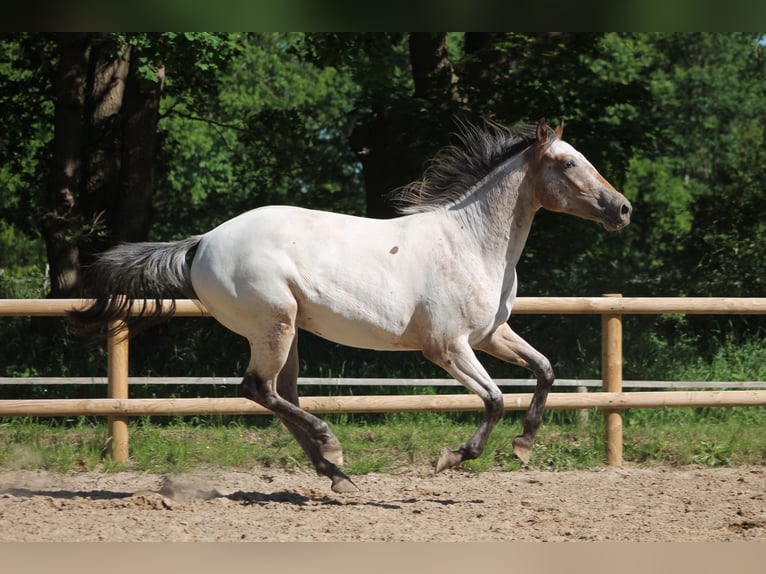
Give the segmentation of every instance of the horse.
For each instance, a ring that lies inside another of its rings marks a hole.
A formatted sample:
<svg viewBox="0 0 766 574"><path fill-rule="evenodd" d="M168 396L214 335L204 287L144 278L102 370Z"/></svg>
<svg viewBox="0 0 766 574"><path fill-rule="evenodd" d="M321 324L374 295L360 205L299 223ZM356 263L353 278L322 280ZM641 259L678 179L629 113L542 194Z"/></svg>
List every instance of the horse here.
<svg viewBox="0 0 766 574"><path fill-rule="evenodd" d="M93 292L87 305L68 316L81 333L98 331L118 318L145 326L172 314L177 296L198 299L219 323L248 340L251 353L240 387L244 396L274 412L296 439L319 474L331 479L331 490L338 493L357 491L355 483L342 471L343 454L341 445L326 422L298 406L298 330L305 330L342 345L384 351L417 350L482 399L485 407L479 427L458 449L442 448L436 463L436 473L480 456L504 409L502 393L475 355L475 349L532 371L537 380L531 403L522 420L522 432L513 441L514 453L526 466L555 375L548 359L512 330L508 323L517 291L516 267L537 211L542 208L600 222L607 231L617 231L629 224L632 206L577 149L562 140L563 122L553 129L543 120L514 131L493 122L461 125L456 143L440 151L426 166L422 179L400 189L393 196L401 215L391 219L375 219L290 206L265 206L242 213L203 234L172 242L148 242L118 245L99 255L87 271Z"/></svg>

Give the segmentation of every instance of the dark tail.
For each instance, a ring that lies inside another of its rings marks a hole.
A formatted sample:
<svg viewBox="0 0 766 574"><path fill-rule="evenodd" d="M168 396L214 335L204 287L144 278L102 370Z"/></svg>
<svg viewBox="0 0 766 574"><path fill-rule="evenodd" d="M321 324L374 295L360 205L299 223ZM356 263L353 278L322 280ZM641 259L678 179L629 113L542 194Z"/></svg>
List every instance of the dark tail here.
<svg viewBox="0 0 766 574"><path fill-rule="evenodd" d="M191 258L202 236L194 236L180 241L163 243L142 243L122 244L99 255L86 271L86 283L89 297L93 299L85 309L68 312L68 317L79 335L104 335L112 330L109 324L118 319L125 320L132 335L168 317L175 311L175 297L196 298L190 279Z"/></svg>

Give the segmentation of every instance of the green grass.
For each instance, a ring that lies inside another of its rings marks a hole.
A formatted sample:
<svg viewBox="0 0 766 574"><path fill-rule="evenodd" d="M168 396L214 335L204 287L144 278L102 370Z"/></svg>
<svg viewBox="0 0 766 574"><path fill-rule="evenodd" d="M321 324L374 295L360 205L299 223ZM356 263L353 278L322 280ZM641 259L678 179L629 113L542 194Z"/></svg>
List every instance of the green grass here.
<svg viewBox="0 0 766 574"><path fill-rule="evenodd" d="M285 468L310 467L304 453L283 426L272 418L211 416L182 418L130 418L130 461L121 465L109 459L109 438L104 418L0 418L0 469L47 469L62 472L97 470L108 472L128 469L154 473L183 472L202 465L241 470L262 466ZM703 466L766 465L766 407L728 407L716 408L635 409L623 412L624 457L627 465L639 466ZM397 472L409 466L433 466L442 446L457 447L473 433L481 416L477 413L409 413L381 415L335 415L325 417L344 446L346 472L359 475L374 472ZM586 423L573 411L547 411L529 464L532 469L560 470L598 468L605 464L605 434L601 412L592 408ZM681 352L664 354L673 364L662 366L662 374L669 380L766 380L766 340L761 337L738 339L732 336L725 339L712 355L691 360ZM520 429L520 412L509 412L494 431L481 458L464 463L462 468L479 473L490 469L512 471L521 467L512 453L512 441Z"/></svg>
<svg viewBox="0 0 766 574"><path fill-rule="evenodd" d="M123 464L112 462L108 455L109 440L105 421L83 418L70 420L0 419L0 469L46 469L59 472L135 470L154 473L183 472L207 465L227 469L248 469L261 466L289 469L309 467L308 460L288 432L277 421L260 418L255 427L244 419L217 417L212 419L172 420L157 424L147 418L130 420L130 460ZM637 410L624 413L624 454L627 465L640 466L671 465L729 466L766 463L766 408L762 407L741 408ZM398 472L410 466L433 465L442 446L456 447L472 434L477 420L475 416L452 417L444 414L397 415L369 421L361 417L338 417L330 423L344 447L347 473ZM593 409L587 423L577 423L574 413L548 413L533 451L529 468L554 471L603 467L605 463L604 431L601 414ZM521 467L512 453L512 441L520 427L515 415L510 415L497 426L481 458L462 464L464 469L475 472L491 470L514 471Z"/></svg>
<svg viewBox="0 0 766 574"><path fill-rule="evenodd" d="M695 464L709 467L718 466L732 466L748 464L766 464L766 438L763 430L766 426L766 407L732 407L722 408L644 410L631 411L626 414L624 426L625 446L625 458L639 464L650 464L661 463L674 465Z"/></svg>

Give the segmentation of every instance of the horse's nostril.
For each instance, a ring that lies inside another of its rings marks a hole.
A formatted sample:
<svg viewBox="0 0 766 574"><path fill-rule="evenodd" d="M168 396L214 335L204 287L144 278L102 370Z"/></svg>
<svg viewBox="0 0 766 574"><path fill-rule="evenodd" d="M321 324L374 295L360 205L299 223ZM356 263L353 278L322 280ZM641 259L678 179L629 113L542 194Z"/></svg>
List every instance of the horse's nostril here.
<svg viewBox="0 0 766 574"><path fill-rule="evenodd" d="M631 204L629 203L624 203L621 207L620 213L623 218L627 217L631 214L632 208Z"/></svg>

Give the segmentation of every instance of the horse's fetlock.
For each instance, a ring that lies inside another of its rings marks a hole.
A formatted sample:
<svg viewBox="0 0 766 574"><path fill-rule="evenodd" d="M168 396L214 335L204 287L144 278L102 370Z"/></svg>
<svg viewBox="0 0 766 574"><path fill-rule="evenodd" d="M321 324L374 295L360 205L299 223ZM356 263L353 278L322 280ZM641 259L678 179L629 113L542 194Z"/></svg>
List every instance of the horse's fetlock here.
<svg viewBox="0 0 766 574"><path fill-rule="evenodd" d="M541 416L530 415L528 412L523 420L523 424L524 436L534 437L539 427L541 426L542 418Z"/></svg>
<svg viewBox="0 0 766 574"><path fill-rule="evenodd" d="M480 457L483 451L483 449L479 447L479 445L469 443L460 448L459 451L461 454L463 460L472 460L476 459Z"/></svg>

